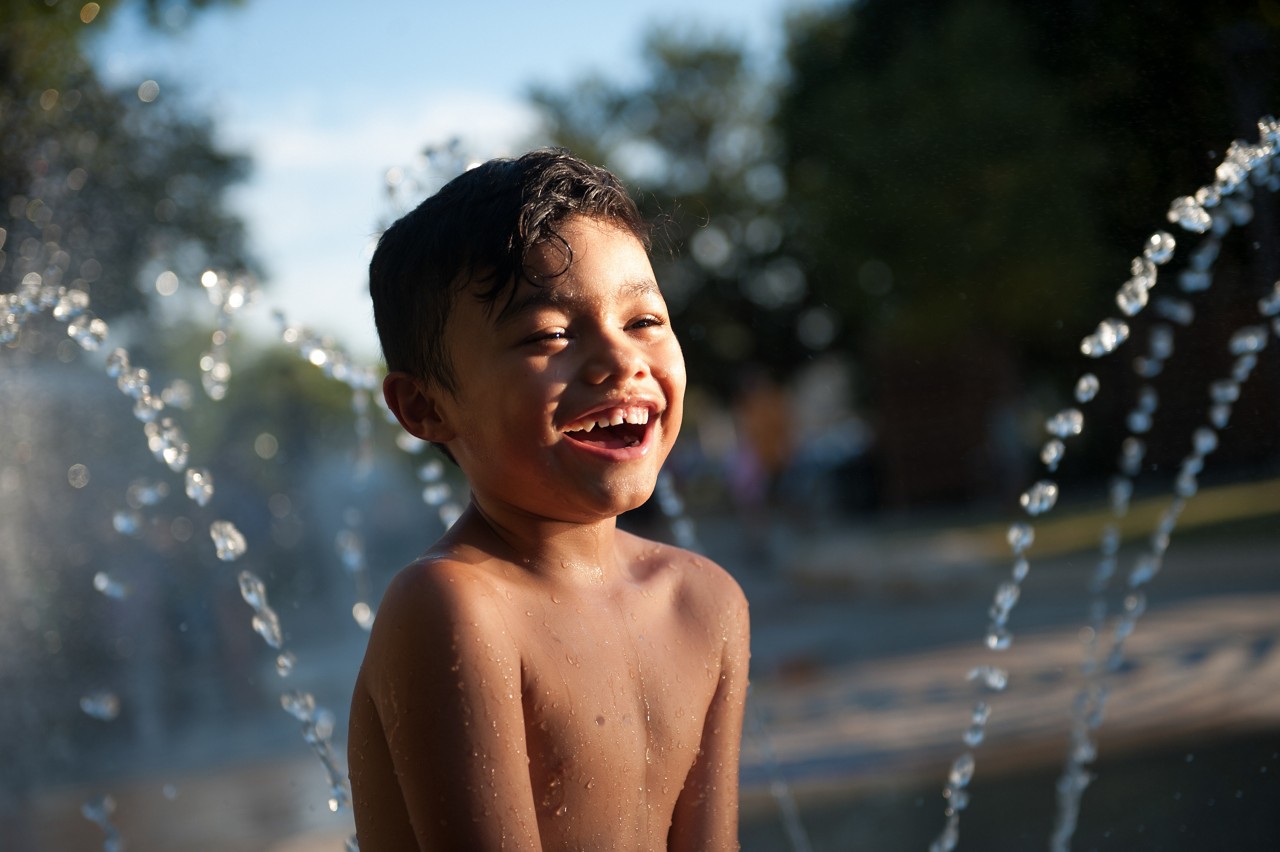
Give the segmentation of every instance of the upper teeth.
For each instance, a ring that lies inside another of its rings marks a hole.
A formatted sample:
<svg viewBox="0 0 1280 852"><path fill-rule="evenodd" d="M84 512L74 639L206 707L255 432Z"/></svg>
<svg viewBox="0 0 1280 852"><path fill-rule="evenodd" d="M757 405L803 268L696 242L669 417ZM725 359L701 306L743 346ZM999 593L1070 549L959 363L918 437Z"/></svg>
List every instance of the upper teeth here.
<svg viewBox="0 0 1280 852"><path fill-rule="evenodd" d="M569 424L564 431L590 431L597 427L617 426L625 423L641 425L648 423L650 412L647 407L632 407L626 408L613 409Z"/></svg>

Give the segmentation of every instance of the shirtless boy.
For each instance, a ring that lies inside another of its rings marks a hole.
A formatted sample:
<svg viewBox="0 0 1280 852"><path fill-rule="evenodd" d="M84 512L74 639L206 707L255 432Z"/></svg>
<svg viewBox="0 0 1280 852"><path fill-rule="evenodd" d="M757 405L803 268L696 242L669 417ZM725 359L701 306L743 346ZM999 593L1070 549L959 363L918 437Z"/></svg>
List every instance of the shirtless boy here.
<svg viewBox="0 0 1280 852"><path fill-rule="evenodd" d="M515 160L491 161L460 176L384 233L370 267L375 316L388 369L383 395L405 430L442 448L465 472L472 490L468 508L442 539L396 576L382 601L353 697L348 753L358 835L364 852L411 850L736 850L738 762L749 654L747 604L735 581L705 558L617 530L616 517L646 501L680 428L685 378L683 358L647 255L647 228L613 175L558 151L536 151Z"/></svg>

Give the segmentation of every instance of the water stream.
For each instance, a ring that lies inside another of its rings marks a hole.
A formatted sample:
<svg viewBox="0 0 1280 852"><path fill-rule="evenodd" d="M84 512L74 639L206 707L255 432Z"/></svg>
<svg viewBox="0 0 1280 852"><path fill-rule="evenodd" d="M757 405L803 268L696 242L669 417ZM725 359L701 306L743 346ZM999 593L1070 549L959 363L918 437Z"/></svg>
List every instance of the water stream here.
<svg viewBox="0 0 1280 852"><path fill-rule="evenodd" d="M1198 477L1231 419L1232 407L1272 334L1280 336L1280 283L1257 301L1258 322L1238 329L1228 343L1234 361L1230 374L1210 383L1209 423L1193 431L1167 507L1127 575L1121 613L1110 615L1106 595L1118 570L1119 523L1126 515L1146 450L1143 436L1150 431L1160 403L1155 387L1143 383L1125 421L1128 431L1108 493L1114 520L1100 531L1099 559L1090 587L1086 626L1089 639L1081 665L1083 684L1073 704L1070 740L1057 789L1057 813L1049 845L1054 852L1068 851L1077 825L1082 795L1093 777L1087 768L1099 754L1094 734L1104 720L1110 680L1123 667L1125 642L1146 610L1146 588L1157 576L1180 515L1198 490ZM1254 192L1280 190L1280 170L1272 166L1280 146L1280 122L1269 116L1259 119L1257 142L1233 141L1210 183L1173 201L1166 215L1170 223L1201 239L1177 279L1183 293L1201 292L1212 285L1214 264L1226 233L1252 221ZM1162 268L1172 260L1178 243L1171 234L1158 230L1146 241L1114 299L1123 317L1106 317L1080 344L1081 353L1091 360L1111 356L1131 337L1128 320L1147 308ZM993 705L985 698L975 703L963 740L967 749L952 762L944 790L946 826L930 847L931 852L949 852L958 846L960 817L971 801L968 790L977 766L974 751L983 741ZM995 592L985 644L996 654L1012 646L1008 621L1030 567L1026 552L1034 543L1034 524L1022 521L1011 525L1007 537L1015 559L1010 577ZM1065 456L1066 442L1082 434L1086 416L1075 406L1055 414L1044 426L1050 437L1039 454L1047 475L1054 473ZM1150 328L1147 353L1134 358L1133 369L1144 380L1160 374L1174 350L1174 327L1159 322ZM1021 508L1033 519L1054 509L1060 489L1053 479L1039 479L1020 496ZM1154 299L1156 313L1178 326L1191 327L1196 315L1189 302L1171 295ZM995 694L1009 687L1007 672L992 662L973 668L968 675ZM1100 392L1100 381L1091 371L1082 375L1074 388L1075 402L1084 407Z"/></svg>

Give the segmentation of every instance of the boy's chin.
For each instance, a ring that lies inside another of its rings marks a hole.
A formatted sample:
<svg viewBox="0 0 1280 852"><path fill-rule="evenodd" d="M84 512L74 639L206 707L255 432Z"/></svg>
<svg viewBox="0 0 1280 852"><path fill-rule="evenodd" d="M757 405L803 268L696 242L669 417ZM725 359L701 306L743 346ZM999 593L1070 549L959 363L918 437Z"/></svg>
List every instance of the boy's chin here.
<svg viewBox="0 0 1280 852"><path fill-rule="evenodd" d="M607 520L639 508L647 502L655 490L655 483L651 481L646 483L628 483L629 487L612 489L593 495L593 499L583 501L587 504L582 506L584 520L591 521Z"/></svg>

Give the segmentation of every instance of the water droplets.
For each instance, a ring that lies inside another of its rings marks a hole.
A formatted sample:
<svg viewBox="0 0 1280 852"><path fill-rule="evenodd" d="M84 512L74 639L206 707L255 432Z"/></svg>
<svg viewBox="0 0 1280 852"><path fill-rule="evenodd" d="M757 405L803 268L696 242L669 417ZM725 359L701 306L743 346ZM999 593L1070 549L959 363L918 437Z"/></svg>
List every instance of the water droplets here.
<svg viewBox="0 0 1280 852"><path fill-rule="evenodd" d="M1229 349L1233 355L1254 354L1261 352L1266 347L1268 336L1267 328L1263 325L1247 326L1237 331L1230 340Z"/></svg>
<svg viewBox="0 0 1280 852"><path fill-rule="evenodd" d="M1184 327L1189 326L1194 322L1195 316L1194 308L1191 303L1183 299L1171 297L1161 297L1154 302L1154 309L1156 314L1165 319Z"/></svg>
<svg viewBox="0 0 1280 852"><path fill-rule="evenodd" d="M188 468L184 475L184 483L186 496L201 507L207 506L214 494L214 488L212 476L208 470L201 468Z"/></svg>
<svg viewBox="0 0 1280 852"><path fill-rule="evenodd" d="M1061 440L1054 438L1044 444L1040 453L1040 459L1049 472L1055 472L1060 462L1065 454L1065 445Z"/></svg>
<svg viewBox="0 0 1280 852"><path fill-rule="evenodd" d="M1070 408L1058 412L1046 422L1045 428L1048 433L1058 438L1067 438L1077 436L1083 431L1084 421L1083 415L1078 409Z"/></svg>
<svg viewBox="0 0 1280 852"><path fill-rule="evenodd" d="M1057 484L1049 480L1040 480L1032 486L1020 496L1020 504L1027 513L1032 516L1037 516L1051 510L1057 502L1059 490Z"/></svg>
<svg viewBox="0 0 1280 852"><path fill-rule="evenodd" d="M1117 292L1115 300L1117 305L1126 316L1134 316L1148 305L1150 284L1146 280L1135 277L1125 282Z"/></svg>
<svg viewBox="0 0 1280 852"><path fill-rule="evenodd" d="M247 547L244 537L232 522L224 520L218 520L211 523L209 531L210 536L214 543L217 556L220 560L228 562L237 560L246 553Z"/></svg>
<svg viewBox="0 0 1280 852"><path fill-rule="evenodd" d="M1004 668L988 665L981 665L970 670L966 680L978 682L987 689L997 693L1005 690L1008 684L1008 673Z"/></svg>
<svg viewBox="0 0 1280 852"><path fill-rule="evenodd" d="M1259 300L1258 305L1258 310L1261 315L1265 317L1274 317L1280 314L1280 280L1277 280L1274 285L1272 291Z"/></svg>
<svg viewBox="0 0 1280 852"><path fill-rule="evenodd" d="M95 574L93 580L93 585L96 591L108 598L115 600L123 600L128 597L129 591L126 586L113 578L109 574L100 571Z"/></svg>
<svg viewBox="0 0 1280 852"><path fill-rule="evenodd" d="M1093 400L1096 396L1100 389L1100 382L1097 376L1092 373L1085 373L1077 381L1074 391L1074 397L1076 402L1083 405Z"/></svg>
<svg viewBox="0 0 1280 852"><path fill-rule="evenodd" d="M1143 256L1156 265L1162 265L1172 258L1176 245L1176 240L1172 235L1164 231L1157 231L1149 237L1143 249Z"/></svg>
<svg viewBox="0 0 1280 852"><path fill-rule="evenodd" d="M1121 443L1121 453L1119 464L1121 471L1128 477L1136 477L1140 472L1146 452L1146 445L1143 440L1134 436L1130 436Z"/></svg>
<svg viewBox="0 0 1280 852"><path fill-rule="evenodd" d="M86 291L77 288L73 288L66 291L52 310L53 317L62 322L67 322L81 317L89 308L90 298Z"/></svg>
<svg viewBox="0 0 1280 852"><path fill-rule="evenodd" d="M972 753L965 753L958 757L951 766L948 777L948 784L952 792L963 789L969 785L974 773L976 764Z"/></svg>
<svg viewBox="0 0 1280 852"><path fill-rule="evenodd" d="M149 448L158 460L166 464L171 470L182 471L186 466L190 452L190 447L182 430L173 419L166 417L156 422L148 422L143 425Z"/></svg>
<svg viewBox="0 0 1280 852"><path fill-rule="evenodd" d="M1194 451L1201 456L1207 455L1213 452L1218 447L1218 434L1211 429L1205 427L1201 427L1194 432L1193 439Z"/></svg>
<svg viewBox="0 0 1280 852"><path fill-rule="evenodd" d="M438 507L442 505L451 497L452 491L449 485L443 482L434 482L425 486L422 491L422 499L427 506Z"/></svg>
<svg viewBox="0 0 1280 852"><path fill-rule="evenodd" d="M114 721L118 716L121 709L121 704L117 695L109 690L98 690L82 696L79 702L80 708L84 714L102 721Z"/></svg>
<svg viewBox="0 0 1280 852"><path fill-rule="evenodd" d="M296 655L288 651L284 651L276 656L275 664L277 673L280 677L288 677L293 671L296 665L297 661Z"/></svg>
<svg viewBox="0 0 1280 852"><path fill-rule="evenodd" d="M314 696L307 692L296 690L283 693L280 697L281 706L288 713L296 719L303 722L309 722L316 708Z"/></svg>
<svg viewBox="0 0 1280 852"><path fill-rule="evenodd" d="M123 535L136 535L141 527L142 522L140 514L134 510L124 509L113 512L112 525L115 531Z"/></svg>
<svg viewBox="0 0 1280 852"><path fill-rule="evenodd" d="M104 852L121 852L124 848L120 833L111 820L116 810L116 801L112 796L104 794L93 798L83 803L81 807L81 813L84 818L96 824L104 833L103 845Z"/></svg>
<svg viewBox="0 0 1280 852"><path fill-rule="evenodd" d="M269 646L275 649L281 649L284 640L282 627L278 616L273 609L266 608L255 613L251 621L252 628Z"/></svg>
<svg viewBox="0 0 1280 852"><path fill-rule="evenodd" d="M991 711L990 705L980 701L975 704L971 714L971 722L963 736L964 743L972 748L981 744L985 738L985 726Z"/></svg>
<svg viewBox="0 0 1280 852"><path fill-rule="evenodd" d="M1094 333L1083 339L1081 343L1081 352L1090 358L1100 358L1114 351L1129 338L1129 326L1124 321L1116 319L1106 319L1101 322Z"/></svg>
<svg viewBox="0 0 1280 852"><path fill-rule="evenodd" d="M1021 554L1029 548L1034 541L1035 536L1033 527L1027 523L1017 522L1008 527L1007 540L1014 554Z"/></svg>
<svg viewBox="0 0 1280 852"><path fill-rule="evenodd" d="M1167 213L1168 221L1177 225L1187 231L1195 233L1206 233L1212 225L1212 217L1204 208L1197 198L1192 196L1183 196L1175 199Z"/></svg>
<svg viewBox="0 0 1280 852"><path fill-rule="evenodd" d="M109 331L107 323L101 319L82 314L67 324L67 334L86 351L93 351L98 349L106 339Z"/></svg>
<svg viewBox="0 0 1280 852"><path fill-rule="evenodd" d="M267 605L267 596L263 581L250 571L242 571L238 576L239 587L243 600L256 611L261 609Z"/></svg>

